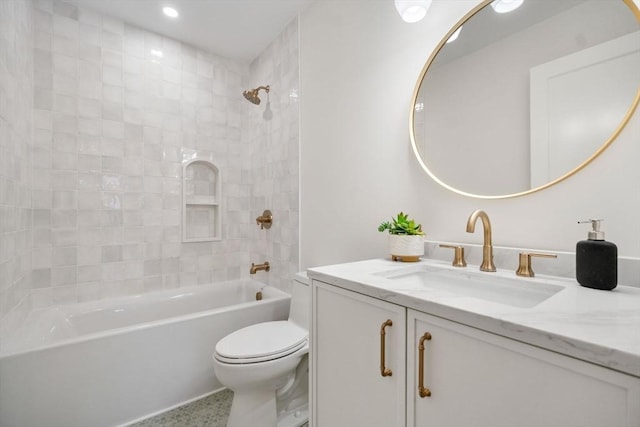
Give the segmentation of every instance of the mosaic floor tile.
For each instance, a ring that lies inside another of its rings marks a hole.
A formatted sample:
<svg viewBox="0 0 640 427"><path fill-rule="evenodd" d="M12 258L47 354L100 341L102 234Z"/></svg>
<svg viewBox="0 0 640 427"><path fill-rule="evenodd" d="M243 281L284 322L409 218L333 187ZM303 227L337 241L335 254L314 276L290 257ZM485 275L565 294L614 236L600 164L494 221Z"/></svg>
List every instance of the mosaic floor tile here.
<svg viewBox="0 0 640 427"><path fill-rule="evenodd" d="M228 417L234 393L229 390L224 390L183 406L131 425L130 427L225 427ZM309 427L307 423L300 427Z"/></svg>
<svg viewBox="0 0 640 427"><path fill-rule="evenodd" d="M132 425L129 427L225 427L228 417L231 405L233 394L230 390L225 390L211 395L204 398Z"/></svg>

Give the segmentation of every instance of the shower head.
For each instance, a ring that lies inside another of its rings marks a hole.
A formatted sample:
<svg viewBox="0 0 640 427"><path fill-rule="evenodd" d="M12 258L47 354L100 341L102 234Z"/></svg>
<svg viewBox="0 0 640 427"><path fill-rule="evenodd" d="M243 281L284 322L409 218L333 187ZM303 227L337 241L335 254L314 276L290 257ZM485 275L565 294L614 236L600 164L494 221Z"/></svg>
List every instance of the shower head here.
<svg viewBox="0 0 640 427"><path fill-rule="evenodd" d="M265 86L260 86L257 88L249 90L247 90L243 92L243 96L250 102L256 105L259 105L261 101L259 97L258 98L258 94L260 90L265 90L268 94L271 86L267 85Z"/></svg>

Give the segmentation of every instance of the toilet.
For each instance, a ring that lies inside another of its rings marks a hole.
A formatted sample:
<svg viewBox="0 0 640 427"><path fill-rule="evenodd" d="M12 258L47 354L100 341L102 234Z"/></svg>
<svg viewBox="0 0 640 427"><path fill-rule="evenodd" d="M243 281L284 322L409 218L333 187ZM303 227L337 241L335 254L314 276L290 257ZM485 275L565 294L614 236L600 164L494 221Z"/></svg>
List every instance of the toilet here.
<svg viewBox="0 0 640 427"><path fill-rule="evenodd" d="M310 293L309 282L304 273L298 273L293 281L289 318L285 321L274 321L255 324L236 331L222 338L216 345L213 357L215 374L220 382L234 393L232 404L227 427L245 427L250 426L273 427L300 427L308 420L308 369Z"/></svg>

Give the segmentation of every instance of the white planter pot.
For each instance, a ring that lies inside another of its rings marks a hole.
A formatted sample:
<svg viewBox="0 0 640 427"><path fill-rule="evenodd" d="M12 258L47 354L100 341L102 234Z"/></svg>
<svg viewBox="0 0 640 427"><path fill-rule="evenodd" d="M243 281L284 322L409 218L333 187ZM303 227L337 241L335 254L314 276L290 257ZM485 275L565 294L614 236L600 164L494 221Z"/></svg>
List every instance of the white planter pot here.
<svg viewBox="0 0 640 427"><path fill-rule="evenodd" d="M420 257L424 255L424 235L393 235L389 234L389 251L394 261L417 262Z"/></svg>

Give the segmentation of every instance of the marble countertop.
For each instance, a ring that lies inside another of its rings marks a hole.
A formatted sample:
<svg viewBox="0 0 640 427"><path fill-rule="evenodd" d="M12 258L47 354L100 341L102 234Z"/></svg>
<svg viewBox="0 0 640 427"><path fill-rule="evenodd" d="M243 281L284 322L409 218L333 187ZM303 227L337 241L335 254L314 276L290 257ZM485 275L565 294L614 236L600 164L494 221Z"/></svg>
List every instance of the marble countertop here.
<svg viewBox="0 0 640 427"><path fill-rule="evenodd" d="M307 271L309 278L333 284L342 288L417 310L593 363L635 376L640 378L640 288L619 286L612 291L604 291L582 287L575 280L541 275L531 278L519 278L510 270L499 270L494 273L479 272L477 266L469 265L463 269L454 268L447 262L423 259L417 263L400 263L382 259L373 259L363 261L312 268ZM441 290L426 289L420 286L384 277L389 273L417 266L433 267L470 274L483 279L506 278L527 281L527 286L550 284L563 287L560 291L530 308L517 307Z"/></svg>

